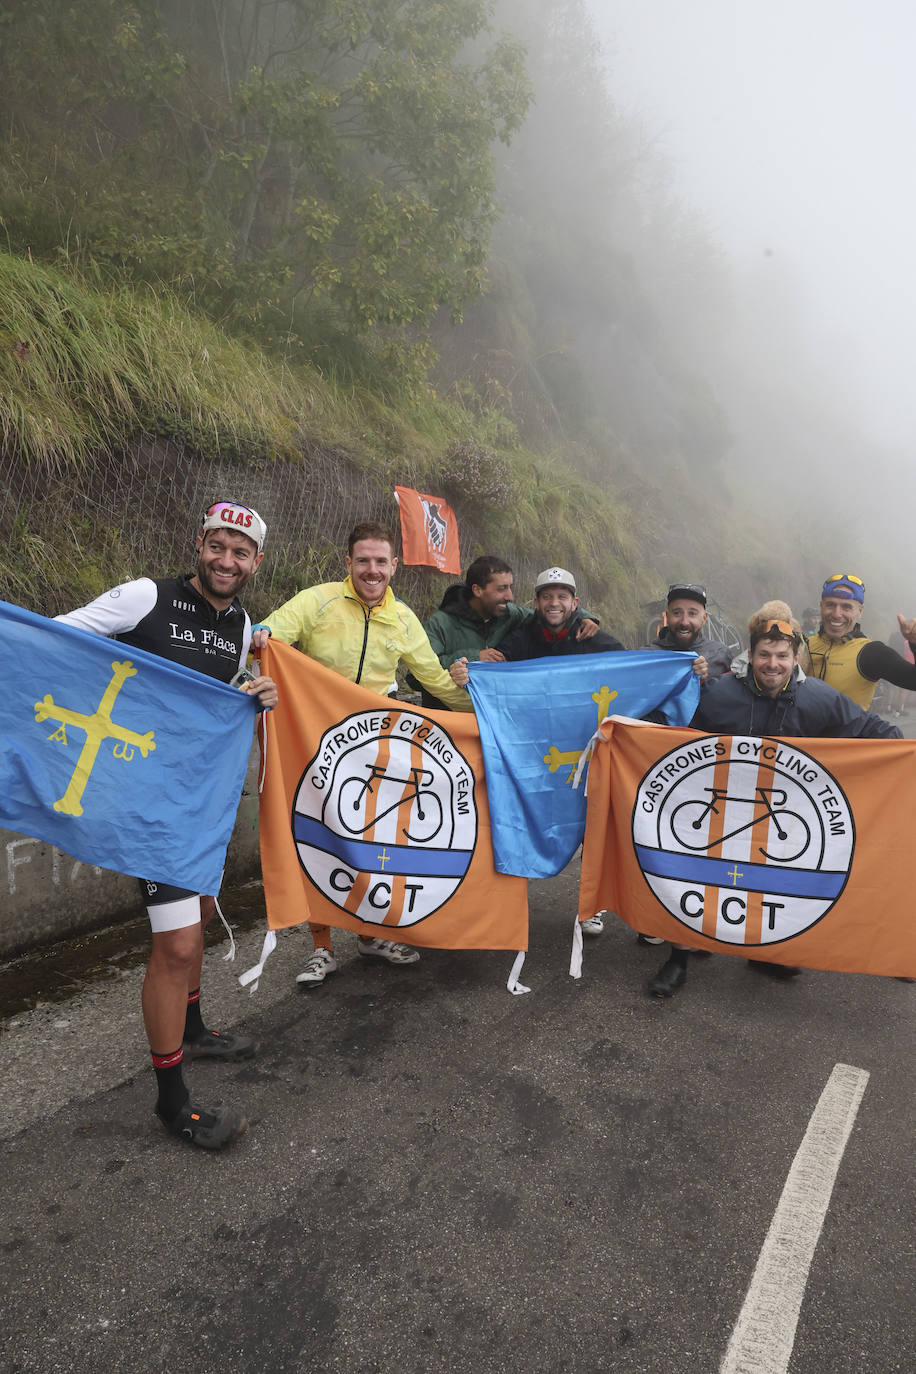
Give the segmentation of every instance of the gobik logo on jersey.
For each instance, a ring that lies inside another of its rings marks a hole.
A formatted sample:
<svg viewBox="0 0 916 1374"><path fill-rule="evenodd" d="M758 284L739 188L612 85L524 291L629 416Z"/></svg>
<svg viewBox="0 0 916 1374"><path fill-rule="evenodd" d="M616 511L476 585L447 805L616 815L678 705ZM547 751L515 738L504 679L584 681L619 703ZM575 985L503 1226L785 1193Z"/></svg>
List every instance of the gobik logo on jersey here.
<svg viewBox="0 0 916 1374"><path fill-rule="evenodd" d="M407 711L356 712L325 732L298 785L293 804L292 828L299 858L307 877L329 900L363 921L388 926L411 926L427 918L451 897L469 869L477 838L477 814L472 770L446 731L422 715Z"/></svg>
<svg viewBox="0 0 916 1374"><path fill-rule="evenodd" d="M639 783L631 829L638 862L653 893L676 919L693 931L729 944L768 945L792 938L819 921L839 898L849 875L856 839L850 806L837 780L816 759L784 740L722 736L670 751L653 765Z"/></svg>

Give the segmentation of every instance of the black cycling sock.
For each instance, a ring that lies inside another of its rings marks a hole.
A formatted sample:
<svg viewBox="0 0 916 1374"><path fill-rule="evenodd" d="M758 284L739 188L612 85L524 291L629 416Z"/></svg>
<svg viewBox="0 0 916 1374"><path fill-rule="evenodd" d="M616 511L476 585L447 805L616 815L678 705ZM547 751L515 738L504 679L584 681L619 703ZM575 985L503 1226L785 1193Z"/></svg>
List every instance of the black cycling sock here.
<svg viewBox="0 0 916 1374"><path fill-rule="evenodd" d="M187 1042L199 1040L206 1032L206 1028L203 1022L200 1007L200 987L189 993L186 1014L186 1020L183 1038Z"/></svg>
<svg viewBox="0 0 916 1374"><path fill-rule="evenodd" d="M169 1124L189 1098L189 1092L183 1080L182 1067L183 1052L180 1046L178 1050L165 1055L152 1051L152 1058L159 1094L155 1110Z"/></svg>
<svg viewBox="0 0 916 1374"><path fill-rule="evenodd" d="M668 962L672 962L682 967L686 968L688 963L688 958L690 951L687 949L682 949L672 946Z"/></svg>

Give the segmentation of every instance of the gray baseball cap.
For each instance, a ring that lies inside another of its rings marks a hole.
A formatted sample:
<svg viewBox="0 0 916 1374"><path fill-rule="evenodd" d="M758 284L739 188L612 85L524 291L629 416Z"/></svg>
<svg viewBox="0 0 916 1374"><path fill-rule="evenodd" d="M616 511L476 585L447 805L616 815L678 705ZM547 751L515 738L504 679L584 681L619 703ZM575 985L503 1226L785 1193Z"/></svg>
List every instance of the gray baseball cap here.
<svg viewBox="0 0 916 1374"><path fill-rule="evenodd" d="M542 589L551 586L566 587L576 596L576 584L575 579L569 571L560 567L555 566L546 569L538 575L534 586L535 595Z"/></svg>

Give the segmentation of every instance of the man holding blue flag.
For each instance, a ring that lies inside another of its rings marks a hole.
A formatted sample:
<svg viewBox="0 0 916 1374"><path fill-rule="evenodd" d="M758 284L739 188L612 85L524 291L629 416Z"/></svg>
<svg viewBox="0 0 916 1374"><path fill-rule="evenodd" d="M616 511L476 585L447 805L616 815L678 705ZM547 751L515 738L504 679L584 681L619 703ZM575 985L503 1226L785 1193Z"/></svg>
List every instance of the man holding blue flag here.
<svg viewBox="0 0 916 1374"><path fill-rule="evenodd" d="M501 641L505 662L454 663L449 671L456 684L469 686L483 743L496 871L531 878L553 877L565 867L582 843L585 823L585 790L575 785L578 764L598 725L610 711L639 718L659 709L671 724L688 724L699 700L699 682L693 670L693 655L628 650L613 636L602 630L586 640L576 637L579 614L576 584L571 572L557 566L540 573L535 585L536 615ZM599 934L604 925L598 916L582 924L587 933Z"/></svg>
<svg viewBox="0 0 916 1374"><path fill-rule="evenodd" d="M196 542L198 557L195 572L184 577L153 580L145 577L111 589L87 605L55 619L61 622L116 639L228 684L242 676L251 638L251 621L236 597L261 563L267 528L256 510L224 500L206 510ZM208 1108L192 1104L182 1073L182 1057L234 1060L250 1057L256 1047L250 1038L213 1032L204 1026L199 1005L204 928L216 911L215 896L140 879L152 929L152 949L142 993L143 1016L158 1084L157 1114L169 1132L200 1147L218 1150L244 1132L248 1121L237 1111L229 1107ZM262 709L277 705L276 685L268 677L252 677L236 685L256 696Z"/></svg>
<svg viewBox="0 0 916 1374"><path fill-rule="evenodd" d="M624 645L608 632L599 630L580 639L580 630L583 624L573 574L557 566L542 571L535 583L535 614L510 633L502 643L503 658L509 662L560 656L622 651ZM596 913L580 922L582 933L597 936L604 931L603 913Z"/></svg>
<svg viewBox="0 0 916 1374"><path fill-rule="evenodd" d="M533 616L533 610L518 606L514 599L512 569L506 561L494 555L481 555L468 567L464 583L457 583L447 588L439 608L423 624L433 650L446 670L459 658L475 661L504 662L505 658L499 647L502 641L522 623ZM577 633L584 639L593 635L598 629L597 618L582 610ZM408 685L421 691L421 703L425 708L443 709L443 703L429 693L409 674Z"/></svg>
<svg viewBox="0 0 916 1374"><path fill-rule="evenodd" d="M689 651L695 653L694 670L703 685L718 678L730 670L733 655L726 645L706 637L705 630L708 619L706 586L681 580L670 585L667 593L665 622L654 641L646 645L647 648L665 651Z"/></svg>
<svg viewBox="0 0 916 1374"><path fill-rule="evenodd" d="M599 629L579 638L584 621L579 605L574 576L561 567L552 567L541 573L536 580L534 592L535 613L511 631L502 644L503 659L510 662L573 654L621 651L625 647L612 635Z"/></svg>

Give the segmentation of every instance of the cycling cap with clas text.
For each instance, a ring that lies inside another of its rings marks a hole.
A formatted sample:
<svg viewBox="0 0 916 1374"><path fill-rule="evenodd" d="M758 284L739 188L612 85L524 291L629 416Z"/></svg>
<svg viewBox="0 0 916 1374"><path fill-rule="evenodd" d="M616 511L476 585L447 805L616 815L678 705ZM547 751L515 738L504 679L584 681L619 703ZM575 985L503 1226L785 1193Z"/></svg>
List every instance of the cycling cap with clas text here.
<svg viewBox="0 0 916 1374"><path fill-rule="evenodd" d="M231 501L222 501L214 504L204 514L201 533L212 529L225 528L245 535L255 542L258 552L262 551L266 538L266 525L258 513L251 508Z"/></svg>

